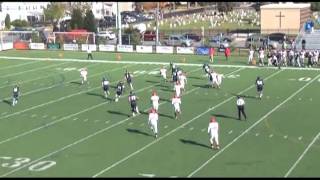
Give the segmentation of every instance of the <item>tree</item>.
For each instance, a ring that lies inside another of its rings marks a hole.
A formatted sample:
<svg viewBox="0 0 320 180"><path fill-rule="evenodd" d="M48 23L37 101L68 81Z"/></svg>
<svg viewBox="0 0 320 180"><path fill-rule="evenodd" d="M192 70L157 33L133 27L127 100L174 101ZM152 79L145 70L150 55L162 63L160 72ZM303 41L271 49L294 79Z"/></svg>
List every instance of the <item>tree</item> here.
<svg viewBox="0 0 320 180"><path fill-rule="evenodd" d="M314 11L320 11L320 2L313 1L315 2L311 2L311 10Z"/></svg>
<svg viewBox="0 0 320 180"><path fill-rule="evenodd" d="M92 11L93 10L88 10L86 13L84 20L84 28L88 30L90 32L97 32L96 23L94 15Z"/></svg>
<svg viewBox="0 0 320 180"><path fill-rule="evenodd" d="M11 28L11 24L10 15L8 14L6 14L5 21L5 26L8 30L9 29Z"/></svg>
<svg viewBox="0 0 320 180"><path fill-rule="evenodd" d="M135 45L140 45L141 43L141 34L140 34L138 29L131 27L128 28L124 30L124 34L129 36L130 38L130 44Z"/></svg>
<svg viewBox="0 0 320 180"><path fill-rule="evenodd" d="M80 8L76 8L72 10L71 20L70 23L71 29L76 29L80 28L80 29L84 27L84 25L82 11Z"/></svg>
<svg viewBox="0 0 320 180"><path fill-rule="evenodd" d="M235 5L235 2L218 2L217 5L218 11L221 12L228 12L233 10L233 6Z"/></svg>
<svg viewBox="0 0 320 180"><path fill-rule="evenodd" d="M48 4L47 8L42 11L44 11L44 15L46 19L47 20L48 20L53 24L58 22L60 18L62 18L64 16L65 10L66 9L64 5L60 3L56 2L50 2L52 3Z"/></svg>
<svg viewBox="0 0 320 180"><path fill-rule="evenodd" d="M15 21L11 22L11 26L12 25L15 27L24 27L29 26L28 22L26 20L22 20L16 19L18 20L13 20Z"/></svg>

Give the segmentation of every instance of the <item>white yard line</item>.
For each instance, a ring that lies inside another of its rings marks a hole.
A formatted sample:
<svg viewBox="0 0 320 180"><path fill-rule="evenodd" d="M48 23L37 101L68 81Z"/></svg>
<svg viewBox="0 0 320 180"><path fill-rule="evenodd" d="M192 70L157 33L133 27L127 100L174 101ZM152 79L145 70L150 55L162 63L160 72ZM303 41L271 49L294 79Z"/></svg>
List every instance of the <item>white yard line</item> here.
<svg viewBox="0 0 320 180"><path fill-rule="evenodd" d="M318 140L320 136L320 132L319 132L312 141L307 147L304 151L299 157L297 160L291 167L285 175L284 177L288 177L295 168L305 155L312 146L316 141L317 140Z"/></svg>
<svg viewBox="0 0 320 180"><path fill-rule="evenodd" d="M22 66L32 64L39 63L36 61L31 61L33 62L29 62L21 64L20 64L9 66L4 67L0 68L0 70L13 68Z"/></svg>
<svg viewBox="0 0 320 180"><path fill-rule="evenodd" d="M99 134L107 130L117 126L124 123L133 117L128 117L130 118L127 118L114 124L87 136L76 141L55 151L50 153L35 160L20 167L4 174L0 176L1 177L7 176L17 171L34 163L51 156L52 155L60 152L71 147ZM199 89L199 87L197 87L193 89L184 93L184 95L188 94L194 91L195 90ZM238 69L228 74L231 74L239 71L243 69L242 67L240 70ZM163 104L168 103L166 101L164 102L159 104L159 106ZM199 70L200 69L196 69L192 71L191 72ZM151 108L148 108L144 111L146 111ZM100 104L105 104L103 103L102 103ZM153 84L152 87L154 86Z"/></svg>
<svg viewBox="0 0 320 180"><path fill-rule="evenodd" d="M267 117L275 111L284 104L290 100L296 95L304 89L309 85L320 77L320 75L318 75L311 81L310 81L307 83L305 85L295 92L290 96L275 107L261 118L252 125L242 133L234 139L227 145L214 155L208 160L204 163L198 168L188 175L189 178L199 171L215 158L223 152L234 143L240 139L240 138L257 125Z"/></svg>
<svg viewBox="0 0 320 180"><path fill-rule="evenodd" d="M55 76L53 75L46 75L48 76L43 76L35 78L36 79L31 79L24 81L16 81L20 84L19 85L34 81L41 79L46 79L44 78ZM73 72L74 71L62 71L56 74L57 75ZM14 85L14 83L11 83L13 84L2 86L0 86L0 88L2 88ZM86 67L96 66L94 65L96 64L91 64L87 66Z"/></svg>
<svg viewBox="0 0 320 180"><path fill-rule="evenodd" d="M147 148L163 139L168 136L182 128L200 117L214 109L226 103L232 99L234 99L234 97L231 97L205 111L188 121L174 129L169 132L163 136L162 136L158 138L154 141L146 145L133 153L132 153L124 158L116 162L104 169L100 171L91 177L96 177L108 171L114 167L129 159L130 158L139 153ZM266 80L281 72L282 71L277 71L277 72L272 74L265 79ZM239 93L240 94L250 89L256 85L251 85L251 86L247 88Z"/></svg>
<svg viewBox="0 0 320 180"><path fill-rule="evenodd" d="M34 106L30 108L25 109L21 111L16 112L11 114L9 114L5 116L1 116L0 119L8 118L9 117L23 113L40 107L46 106L46 105L61 101L74 96L91 91L102 87L99 86L97 87L91 88L86 90L75 93L65 96L64 96L60 98L55 100L49 101L45 103ZM56 85L52 86L50 86L45 88L41 88L36 90L27 92L20 96L26 96L26 95L41 91L45 89L49 89L58 86ZM124 69L124 68L129 66L128 64L127 66L116 68L109 71L108 72L116 71L120 69ZM10 96L3 99L11 98ZM100 73L98 74L101 74L106 73L104 72ZM71 80L70 82L72 82Z"/></svg>
<svg viewBox="0 0 320 180"><path fill-rule="evenodd" d="M63 59L55 58L36 58L20 57L0 56L0 59L12 59L27 60L46 61L65 61L80 62L105 63L124 64L136 64L155 65L167 65L170 63L168 62L154 62L134 61L124 61L120 60L120 61L100 60L89 60L73 59L67 58ZM214 64L210 66L216 67L220 67L239 68L247 68L274 69L278 69L278 67L260 67L256 66L240 65L218 65ZM320 71L320 68L303 68L285 67L281 67L281 69L288 70L303 70ZM197 66L202 67L203 64L185 63L174 63L180 66Z"/></svg>
<svg viewBox="0 0 320 180"><path fill-rule="evenodd" d="M57 64L53 64L48 66L44 65L43 67L31 69L24 71L19 72L10 74L3 76L0 77L3 78L4 78L13 76L23 74L29 72L37 71L39 70L46 69L57 66L69 63L70 62L62 62L64 63Z"/></svg>

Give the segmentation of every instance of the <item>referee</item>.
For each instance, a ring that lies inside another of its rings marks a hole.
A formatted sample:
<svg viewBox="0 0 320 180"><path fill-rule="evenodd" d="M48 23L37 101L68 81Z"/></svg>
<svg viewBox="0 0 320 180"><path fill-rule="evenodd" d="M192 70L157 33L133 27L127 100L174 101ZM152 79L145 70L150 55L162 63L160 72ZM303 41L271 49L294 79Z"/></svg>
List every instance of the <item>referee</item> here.
<svg viewBox="0 0 320 180"><path fill-rule="evenodd" d="M245 102L243 98L239 96L237 96L237 100L236 104L237 102L238 114L238 119L241 120L241 113L242 113L246 121L246 115L244 109Z"/></svg>
<svg viewBox="0 0 320 180"><path fill-rule="evenodd" d="M92 52L91 48L89 46L88 44L87 50L87 54L88 54L87 59L88 61L90 56L91 61L93 59Z"/></svg>

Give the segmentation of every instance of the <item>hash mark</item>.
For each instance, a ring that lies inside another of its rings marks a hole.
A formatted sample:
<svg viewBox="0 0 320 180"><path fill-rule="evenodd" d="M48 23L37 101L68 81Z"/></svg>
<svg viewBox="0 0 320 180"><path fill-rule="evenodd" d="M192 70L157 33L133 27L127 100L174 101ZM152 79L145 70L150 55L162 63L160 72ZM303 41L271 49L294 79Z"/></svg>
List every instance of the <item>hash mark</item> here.
<svg viewBox="0 0 320 180"><path fill-rule="evenodd" d="M105 122L106 124L110 122L108 121Z"/></svg>
<svg viewBox="0 0 320 180"><path fill-rule="evenodd" d="M233 131L232 130L227 133L230 134L233 132Z"/></svg>
<svg viewBox="0 0 320 180"><path fill-rule="evenodd" d="M255 136L258 136L259 134L260 133L256 133Z"/></svg>
<svg viewBox="0 0 320 180"><path fill-rule="evenodd" d="M297 139L302 140L302 136L301 136Z"/></svg>
<svg viewBox="0 0 320 180"><path fill-rule="evenodd" d="M168 128L167 124L166 126L165 124L164 128Z"/></svg>
<svg viewBox="0 0 320 180"><path fill-rule="evenodd" d="M284 139L287 139L288 136L286 135L285 134Z"/></svg>
<svg viewBox="0 0 320 180"><path fill-rule="evenodd" d="M270 133L269 138L273 137L273 134L271 134Z"/></svg>
<svg viewBox="0 0 320 180"><path fill-rule="evenodd" d="M78 119L77 117L73 119L74 121Z"/></svg>
<svg viewBox="0 0 320 180"><path fill-rule="evenodd" d="M85 119L84 122L87 122L88 120L89 119Z"/></svg>
<svg viewBox="0 0 320 180"><path fill-rule="evenodd" d="M95 123L100 121L101 120L96 120L94 121Z"/></svg>
<svg viewBox="0 0 320 180"><path fill-rule="evenodd" d="M190 130L191 131L195 128L192 127L188 129Z"/></svg>

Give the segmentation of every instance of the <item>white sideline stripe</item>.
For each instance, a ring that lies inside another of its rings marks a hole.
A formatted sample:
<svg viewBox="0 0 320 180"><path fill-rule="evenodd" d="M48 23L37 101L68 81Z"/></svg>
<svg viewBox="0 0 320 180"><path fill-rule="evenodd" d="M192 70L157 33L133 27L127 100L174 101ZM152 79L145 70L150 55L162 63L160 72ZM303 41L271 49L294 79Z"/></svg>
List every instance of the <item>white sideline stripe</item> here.
<svg viewBox="0 0 320 180"><path fill-rule="evenodd" d="M65 96L62 97L55 100L50 101L45 103L34 106L30 108L25 109L21 111L16 112L11 114L9 114L5 116L1 116L0 119L8 118L9 117L26 112L43 106L57 102L58 102L71 97L84 93L88 92L95 89L101 88L99 85L98 87L92 88L82 91L72 94ZM126 67L129 67L127 66L123 66L125 67L116 68L108 72L110 72L125 68ZM39 91L39 90L38 88L38 90L28 92L23 95L24 97L25 95ZM46 89L48 89L48 86L47 88L39 89L41 90ZM53 88L51 87L53 86L49 87L50 88ZM11 98L9 97L8 97L6 98ZM55 86L57 86L56 84Z"/></svg>
<svg viewBox="0 0 320 180"><path fill-rule="evenodd" d="M320 75L318 75L311 81L310 81L307 83L297 91L293 93L293 94L283 101L270 111L257 121L242 133L217 153L208 160L198 168L190 174L187 176L190 177L192 176L200 170L216 157L229 147L239 139L245 134L253 128L258 124L272 113L277 110L277 109L288 101L290 100L296 95L303 90L303 89L316 80L320 77Z"/></svg>
<svg viewBox="0 0 320 180"><path fill-rule="evenodd" d="M319 140L320 133L320 132L319 132L309 145L307 147L304 152L300 155L298 159L291 167L285 175L284 177L288 177L293 170L294 170L297 165L302 159L304 156L316 141L318 138Z"/></svg>
<svg viewBox="0 0 320 180"><path fill-rule="evenodd" d="M187 125L210 111L224 104L234 98L233 96L222 102L212 107L198 115L192 119L188 121L176 128L172 130L163 136L160 137L154 141L146 145L133 153L118 161L110 166L92 176L95 177L96 177L107 171L121 163L125 161L131 157L139 153L150 146L158 142L162 139ZM277 71L277 72L272 74L265 79L266 80L272 77L280 72L282 72L282 69L281 71ZM252 85L248 88L247 88L239 93L240 94L250 89L256 85Z"/></svg>
<svg viewBox="0 0 320 180"><path fill-rule="evenodd" d="M36 61L32 61L34 62L29 62L21 64L14 65L10 66L5 66L7 67L0 68L0 70L14 68L14 67L18 67L30 64L34 64L38 62Z"/></svg>
<svg viewBox="0 0 320 180"><path fill-rule="evenodd" d="M19 57L0 56L0 59L12 59L27 60L46 61L67 61L78 62L105 63L124 64L136 64L155 65L167 65L170 63L168 62L155 62L135 61L120 61L100 60L88 60L74 59L66 58L62 59L54 58L37 58ZM262 68L257 66L237 65L218 65L214 64L210 66L216 67L220 67L239 68L250 68L257 69L255 68L268 69L278 69L278 67L264 67ZM303 70L320 71L320 68L303 68L285 67L281 67L282 70ZM203 64L183 63L175 63L176 65L183 66L197 66L202 67Z"/></svg>
<svg viewBox="0 0 320 180"><path fill-rule="evenodd" d="M51 122L42 126L38 127L15 136L8 138L4 140L0 141L0 145L2 144L13 140L19 138L37 131L50 126L66 119L68 119L74 116L76 116L85 112L89 111L105 104L109 103L109 101L108 101L90 107L78 112L64 117L57 120ZM155 85L153 85L140 89L137 91L135 92L139 92L154 86ZM75 121L79 119L76 117L72 120ZM126 95L126 96L122 96L119 98L123 98L125 97L129 95ZM112 84L118 81L114 81L109 84ZM52 119L56 119L56 116L53 116ZM110 122L108 121L104 122L106 123L106 124ZM139 74L138 76L135 77L139 77Z"/></svg>
<svg viewBox="0 0 320 180"><path fill-rule="evenodd" d="M57 66L65 64L67 64L70 62L63 62L63 63L48 65L50 66L45 66L38 68L31 69L29 70L16 73L14 73L3 76L1 77L4 78L9 77L22 74L29 72L38 71L36 70L46 69Z"/></svg>
<svg viewBox="0 0 320 180"><path fill-rule="evenodd" d="M20 167L2 175L0 175L0 177L3 177L11 174L29 165L46 158L52 155L62 151L66 149L84 141L107 130L126 122L127 121L133 117L130 117L126 119L118 122L108 127L98 131L90 135L78 140L73 143L63 147L62 148L48 154ZM57 121L55 121L46 125L22 134L21 134L17 136L21 137L27 134L32 133L31 131L35 131L49 126L49 124L55 124ZM199 87L197 87L183 94L185 95L190 93L197 89L199 89ZM240 68L228 74L231 74L237 72L244 69L245 68ZM159 106L163 104L168 103L166 101L164 102L159 104ZM196 69L194 70L190 72L193 72L198 70L200 69ZM103 102L105 103L101 103L100 106L106 103L108 102ZM106 124L110 122L109 120L105 122ZM14 137L10 139L15 139L19 137ZM6 140L6 142L11 141L8 139ZM95 108L97 105L95 107L93 106L90 108ZM0 142L0 144L4 143L5 142ZM148 87L153 87L154 85L150 86ZM149 109L148 107L145 111ZM80 113L82 112L78 112L78 114ZM63 121L61 120L57 120L59 121ZM87 108L86 112L88 110ZM148 88L143 88L146 89Z"/></svg>
<svg viewBox="0 0 320 180"><path fill-rule="evenodd" d="M43 76L36 78L25 81L19 81L19 85L34 81L41 79L46 79L44 78L55 76L53 75L46 75L48 76ZM73 71L61 71L63 72L58 72L60 73L56 75L58 75L68 73ZM2 86L0 86L0 88L2 88L14 85L14 83L11 83L13 84ZM89 67L93 66L96 64L91 64L86 67ZM32 84L36 85L37 83L35 82Z"/></svg>

